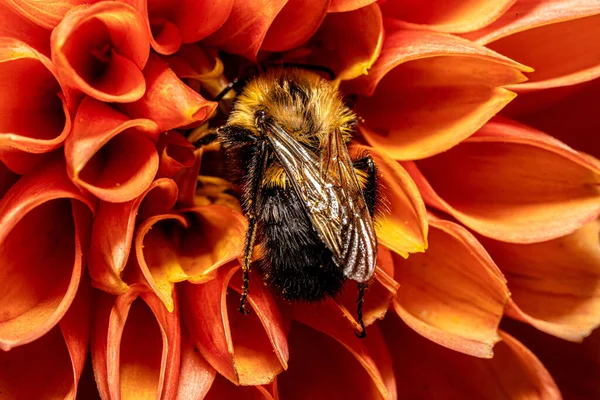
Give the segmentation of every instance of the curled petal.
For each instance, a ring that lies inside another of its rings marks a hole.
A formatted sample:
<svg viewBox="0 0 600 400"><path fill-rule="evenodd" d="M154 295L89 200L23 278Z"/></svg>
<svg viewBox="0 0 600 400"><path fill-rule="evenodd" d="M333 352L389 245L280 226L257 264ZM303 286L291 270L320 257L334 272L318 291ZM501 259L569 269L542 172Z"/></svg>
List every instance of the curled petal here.
<svg viewBox="0 0 600 400"><path fill-rule="evenodd" d="M261 50L277 52L287 50L298 46L304 43L316 32L326 15L329 4L329 0L288 0L283 9L279 12L269 28L261 46Z"/></svg>
<svg viewBox="0 0 600 400"><path fill-rule="evenodd" d="M338 80L350 80L367 73L381 52L383 40L383 21L378 4L373 4L348 12L328 14L319 29L305 47L310 51L305 63L328 66L334 73Z"/></svg>
<svg viewBox="0 0 600 400"><path fill-rule="evenodd" d="M19 178L19 175L11 171L4 163L0 162L0 201L11 187L16 183Z"/></svg>
<svg viewBox="0 0 600 400"><path fill-rule="evenodd" d="M343 12L352 11L369 5L375 2L375 0L331 0L329 7L328 12Z"/></svg>
<svg viewBox="0 0 600 400"><path fill-rule="evenodd" d="M12 7L15 11L19 12L23 17L44 28L49 29L53 29L62 20L69 10L78 5L91 2L87 0L56 0L52 1L40 0L7 0L7 4Z"/></svg>
<svg viewBox="0 0 600 400"><path fill-rule="evenodd" d="M153 49L159 53L167 55L175 53L180 47L182 43L190 43L199 41L214 32L224 24L230 13L235 0L222 0L217 2L201 0L182 0L175 2L151 0L122 0L136 8L146 17L149 30L152 34L150 38Z"/></svg>
<svg viewBox="0 0 600 400"><path fill-rule="evenodd" d="M141 15L129 5L115 1L103 1L88 7L82 6L71 11L53 31L51 39L52 57L62 81L92 97L105 102L131 102L140 99L147 88L142 71L149 56L149 33Z"/></svg>
<svg viewBox="0 0 600 400"><path fill-rule="evenodd" d="M95 301L96 306L92 339L92 360L97 383L102 398L153 398L176 399L180 362L180 323L178 307L172 313L168 313L158 298L151 293L145 292L142 286L132 285L130 290L116 298L97 291Z"/></svg>
<svg viewBox="0 0 600 400"><path fill-rule="evenodd" d="M197 348L207 361L222 375L233 383L243 385L263 385L272 382L277 374L287 368L288 352L286 329L290 322L284 320L277 307L273 296L262 284L259 277L251 273L248 302L253 312L246 316L238 312L240 298L232 293L227 295L228 287L235 273L239 268L239 264L235 262L219 268L214 279L200 285L185 283L181 287L183 317L186 326ZM237 287L242 277L236 274L232 283Z"/></svg>
<svg viewBox="0 0 600 400"><path fill-rule="evenodd" d="M523 94L519 96L513 105L521 107L521 99L527 98L527 105L531 102L538 106L541 102L539 97L551 97L553 93L561 97L552 104L530 111L521 112L515 118L560 140L575 149L600 158L600 136L596 134L600 131L600 118L593 117L600 107L600 96L596 95L600 92L600 78L588 83L564 88L553 89ZM574 89L565 95L563 89Z"/></svg>
<svg viewBox="0 0 600 400"><path fill-rule="evenodd" d="M169 212L176 202L178 193L176 183L170 179L163 178L155 180L142 195L132 201L121 203L113 203L101 202L92 229L92 236L88 259L88 267L94 286L112 294L120 294L126 291L128 287L121 277L128 261L136 225L136 221L155 215Z"/></svg>
<svg viewBox="0 0 600 400"><path fill-rule="evenodd" d="M569 235L546 242L531 244L513 244L482 238L482 242L507 278L512 297L507 310L508 315L531 324L541 330L567 340L580 341L600 325L600 249L598 242L600 231L600 221L596 220L591 222Z"/></svg>
<svg viewBox="0 0 600 400"><path fill-rule="evenodd" d="M400 398L481 398L498 399L502 398L519 399L560 399L560 393L551 376L534 354L510 335L500 331L501 341L494 348L494 359L484 359L473 357L446 349L421 337L396 319L387 318L382 325L382 330L387 341L394 364L395 372L398 383L398 394Z"/></svg>
<svg viewBox="0 0 600 400"><path fill-rule="evenodd" d="M61 146L71 129L71 120L67 106L66 95L58 80L56 70L50 59L26 44L16 39L5 37L0 37L0 87L3 93L0 99L0 130L0 149L30 153L45 153L56 149Z"/></svg>
<svg viewBox="0 0 600 400"><path fill-rule="evenodd" d="M600 166L597 162L580 154L558 141L540 132L507 120L497 120L489 123L474 136L450 150L434 157L405 166L419 187L426 203L451 214L470 228L485 236L512 243L531 243L553 239L570 233L596 217L600 212Z"/></svg>
<svg viewBox="0 0 600 400"><path fill-rule="evenodd" d="M217 103L207 101L199 94L183 83L168 66L168 64L155 55L151 55L144 70L144 76L147 87L145 94L141 99L132 103L122 104L120 108L132 118L146 118L156 122L161 132L188 125L205 121L215 110Z"/></svg>
<svg viewBox="0 0 600 400"><path fill-rule="evenodd" d="M324 309L322 304L311 311L305 307L301 314L294 314L314 329L299 323L293 323L290 338L290 369L277 378L277 387L281 399L324 399L341 398L364 399L396 399L396 384L387 347L376 324L369 328L367 339L363 340L357 339L353 333L353 327L347 323L341 315L329 314L320 314Z"/></svg>
<svg viewBox="0 0 600 400"><path fill-rule="evenodd" d="M169 131L161 135L157 145L157 149L160 159L157 177L165 177L172 178L180 171L185 168L189 168L193 166L195 162L194 147L183 135L176 131Z"/></svg>
<svg viewBox="0 0 600 400"><path fill-rule="evenodd" d="M408 0L388 0L381 5L384 16L399 19L414 24L420 25L428 29L451 33L460 33L473 31L481 28L493 22L504 14L517 0L501 0L497 1L477 0L447 0L428 2L416 2Z"/></svg>
<svg viewBox="0 0 600 400"><path fill-rule="evenodd" d="M460 352L478 357L491 358L493 354L492 348L499 339L497 331L509 294L504 277L476 238L459 225L430 216L429 249L423 254L413 254L407 260L395 257L396 267L395 278L400 284L394 307L399 316L415 331L438 344Z"/></svg>
<svg viewBox="0 0 600 400"><path fill-rule="evenodd" d="M244 0L235 0L231 12L226 22L214 33L205 39L205 43L210 46L217 47L227 52L241 55L251 60L255 60L259 49L260 48L269 28L275 19L277 15L283 8L288 0L258 0L249 2Z"/></svg>
<svg viewBox="0 0 600 400"><path fill-rule="evenodd" d="M123 202L131 200L142 194L150 185L158 170L158 156L155 145L158 134L156 123L146 119L131 120L108 105L88 97L82 101L76 114L73 130L65 143L65 154L67 162L67 171L74 183L90 192L100 199L109 202Z"/></svg>
<svg viewBox="0 0 600 400"><path fill-rule="evenodd" d="M581 343L572 343L546 334L535 329L530 326L513 321L508 320L503 324L508 332L517 337L529 349L533 351L550 373L556 382L565 399L594 399L600 397L600 386L597 379L600 373L600 354L598 350L600 346L600 330L596 330Z"/></svg>
<svg viewBox="0 0 600 400"><path fill-rule="evenodd" d="M195 348L190 338L184 332L181 344L181 363L179 380L177 394L177 399L205 399L207 394L212 387L216 376L216 371L206 361Z"/></svg>
<svg viewBox="0 0 600 400"><path fill-rule="evenodd" d="M0 36L11 37L23 41L46 56L50 56L50 31L37 25L19 13L8 2L4 1L0 3Z"/></svg>
<svg viewBox="0 0 600 400"><path fill-rule="evenodd" d="M400 23L387 21L386 37L380 59L376 61L368 75L348 83L346 91L355 92L369 96L359 96L356 105L357 112L364 121L360 129L369 143L392 158L400 160L412 160L427 157L449 149L472 134L513 99L516 95L501 86L526 80L521 71L527 72L528 68L492 51L461 38L446 34L408 28Z"/></svg>
<svg viewBox="0 0 600 400"><path fill-rule="evenodd" d="M404 168L395 161L389 158L377 149L358 145L351 146L351 151L359 154L363 152L369 154L373 159L378 170L382 188L381 193L389 207L383 214L381 218L376 218L376 229L379 242L403 257L408 257L409 253L422 252L427 248L427 240L428 226L425 205L416 185Z"/></svg>
<svg viewBox="0 0 600 400"><path fill-rule="evenodd" d="M91 200L83 196L65 175L63 163L55 163L41 168L23 177L11 187L0 203L0 310L0 349L5 350L34 341L51 330L65 314L72 303L80 283L83 267L83 249L87 244L87 230L94 204Z"/></svg>
<svg viewBox="0 0 600 400"><path fill-rule="evenodd" d="M175 180L179 189L178 203L183 207L192 207L196 204L194 202L199 179L199 173L201 165L201 159L204 151L203 147L194 151L194 164L189 168L182 169L179 174L175 177Z"/></svg>
<svg viewBox="0 0 600 400"><path fill-rule="evenodd" d="M237 258L241 252L247 226L246 220L241 214L227 207L215 205L192 208L186 218L176 214L164 214L151 217L142 223L137 232L135 245L137 258L142 273L155 294L162 300L168 310L172 310L173 305L172 295L175 283L187 280L197 283L212 279L217 268Z"/></svg>
<svg viewBox="0 0 600 400"><path fill-rule="evenodd" d="M600 76L600 49L593 44L600 33L600 9L596 0L534 0L532 1L518 1L496 22L478 31L467 34L468 38L486 46L513 59L533 67L535 71L528 74L529 82L514 86L514 90L521 92L570 85L594 79Z"/></svg>

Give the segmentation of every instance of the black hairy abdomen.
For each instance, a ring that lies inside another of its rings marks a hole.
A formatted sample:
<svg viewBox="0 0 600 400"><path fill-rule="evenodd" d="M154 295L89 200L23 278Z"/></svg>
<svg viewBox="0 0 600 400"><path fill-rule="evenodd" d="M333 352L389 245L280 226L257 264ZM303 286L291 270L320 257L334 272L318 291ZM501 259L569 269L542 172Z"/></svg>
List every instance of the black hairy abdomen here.
<svg viewBox="0 0 600 400"><path fill-rule="evenodd" d="M318 301L337 294L343 287L345 280L342 270L334 264L330 250L322 243L310 222L297 195L289 188L262 188L261 199L258 209L258 239L264 254L255 264L268 286L285 300L294 301Z"/></svg>

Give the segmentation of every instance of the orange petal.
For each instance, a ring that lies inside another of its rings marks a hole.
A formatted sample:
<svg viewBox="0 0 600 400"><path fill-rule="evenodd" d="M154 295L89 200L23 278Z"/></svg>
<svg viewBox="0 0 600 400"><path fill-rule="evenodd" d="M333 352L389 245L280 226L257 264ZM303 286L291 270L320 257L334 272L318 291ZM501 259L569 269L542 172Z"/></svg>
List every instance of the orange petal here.
<svg viewBox="0 0 600 400"><path fill-rule="evenodd" d="M139 226L135 243L137 259L145 279L154 292L163 302L168 310L172 310L173 306L172 294L174 290L174 283L188 280L194 283L200 283L211 279L215 276L214 270L241 255L247 224L245 218L239 213L227 207L216 205L192 208L183 216L175 214L164 214L150 217Z"/></svg>
<svg viewBox="0 0 600 400"><path fill-rule="evenodd" d="M494 260L506 276L512 299L507 310L508 315L531 324L541 330L567 340L580 341L600 325L600 251L598 244L600 230L600 221L594 220L568 236L536 244L513 244L482 238L482 242Z"/></svg>
<svg viewBox="0 0 600 400"><path fill-rule="evenodd" d="M185 168L189 168L193 166L195 162L194 147L183 135L176 131L170 131L162 134L159 138L157 149L160 159L157 177L165 177L172 178L180 171Z"/></svg>
<svg viewBox="0 0 600 400"><path fill-rule="evenodd" d="M576 152L560 142L540 132L508 120L496 120L487 124L476 135L443 154L405 166L417 184L427 204L451 214L470 228L485 236L503 241L517 243L530 243L548 240L569 234L600 214L600 168L598 163Z"/></svg>
<svg viewBox="0 0 600 400"><path fill-rule="evenodd" d="M335 74L338 80L349 80L366 74L380 54L383 41L383 23L380 9L377 4L373 4L348 12L328 14L318 30L305 47L310 51L305 63L328 66Z"/></svg>
<svg viewBox="0 0 600 400"><path fill-rule="evenodd" d="M392 158L400 160L412 160L427 157L449 149L472 134L513 99L516 95L501 86L526 80L521 72L528 68L492 51L463 39L447 34L411 29L398 22L386 21L386 36L381 54L368 75L348 83L345 92L357 92L371 97L359 96L356 105L357 114L365 121L361 126L361 131L369 143Z"/></svg>
<svg viewBox="0 0 600 400"><path fill-rule="evenodd" d="M473 235L459 225L439 219L430 215L429 249L423 254L413 254L407 260L395 257L396 268L395 277L400 284L394 307L399 316L415 331L436 343L460 352L478 357L491 358L493 354L492 348L499 339L497 331L509 294L504 277L485 250Z"/></svg>
<svg viewBox="0 0 600 400"><path fill-rule="evenodd" d="M518 341L504 332L499 332L503 340L494 347L495 354L493 359L484 359L473 357L446 349L431 342L415 333L409 328L396 319L388 318L382 322L382 330L386 339L393 359L398 387L398 398L467 399L561 399L560 394L551 376L538 359Z"/></svg>
<svg viewBox="0 0 600 400"><path fill-rule="evenodd" d="M194 201L199 180L199 173L201 165L201 160L203 152L203 148L194 150L194 164L189 168L182 169L178 175L174 178L179 189L179 194L178 203L183 207L192 207L195 205Z"/></svg>
<svg viewBox="0 0 600 400"><path fill-rule="evenodd" d="M577 150L587 153L600 159L600 136L596 134L600 131L600 118L594 117L600 106L600 96L596 96L600 89L600 78L588 83L566 87L570 89L576 89L573 94L572 91L553 104L528 112L523 113L515 118L526 124L549 134ZM553 92L562 92L564 88L558 88L520 95L514 104L519 105L522 98L532 97L532 101L539 105L539 100L536 95L548 97Z"/></svg>
<svg viewBox="0 0 600 400"><path fill-rule="evenodd" d="M503 324L509 332L519 338L519 340L536 354L555 380L565 399L595 399L600 398L600 386L597 381L600 371L600 330L596 330L581 343L568 342L536 330L530 326L513 321L508 320Z"/></svg>
<svg viewBox="0 0 600 400"><path fill-rule="evenodd" d="M596 0L534 0L530 1L519 1L499 19L494 23L479 31L471 33L465 36L504 55L534 68L535 72L528 74L529 82L514 86L514 90L521 92L574 84L600 77L600 49L594 44L600 33L600 9Z"/></svg>
<svg viewBox="0 0 600 400"><path fill-rule="evenodd" d="M218 374L213 384L204 400L240 399L249 400L273 400L279 398L273 396L265 386L236 386L226 379L219 375Z"/></svg>
<svg viewBox="0 0 600 400"><path fill-rule="evenodd" d="M261 50L276 52L291 49L305 43L317 30L325 17L329 4L329 0L289 0L273 21L261 45Z"/></svg>
<svg viewBox="0 0 600 400"><path fill-rule="evenodd" d="M391 366L391 360L386 346L376 324L369 328L367 339L362 340L355 337L351 326L338 318L327 321L327 317L320 316L315 314L307 316L314 322L310 326L317 325L316 331L302 324L294 323L290 335L290 369L278 376L277 385L280 398L285 399L391 399L395 398L396 385Z"/></svg>
<svg viewBox="0 0 600 400"><path fill-rule="evenodd" d="M146 90L145 80L142 71L149 56L149 33L141 15L129 5L115 1L103 1L88 7L82 6L71 11L54 30L51 37L52 59L57 67L59 75L64 82L99 100L107 102L130 102L140 99Z"/></svg>
<svg viewBox="0 0 600 400"><path fill-rule="evenodd" d="M94 286L112 294L120 294L126 291L128 287L121 277L128 261L136 222L153 215L169 212L177 200L177 187L174 181L163 178L155 180L142 195L132 201L121 203L113 203L101 202L92 229L92 236L88 259L88 267Z"/></svg>
<svg viewBox="0 0 600 400"><path fill-rule="evenodd" d="M215 369L211 367L195 348L191 340L186 334L182 332L181 353L181 365L180 372L177 395L177 399L204 399L207 394L213 385L216 375Z"/></svg>
<svg viewBox="0 0 600 400"><path fill-rule="evenodd" d="M369 5L375 2L375 0L331 0L329 7L328 12L343 12L352 11Z"/></svg>
<svg viewBox="0 0 600 400"><path fill-rule="evenodd" d="M46 56L50 56L50 31L35 24L15 10L9 2L4 1L0 3L0 36L11 37L25 42Z"/></svg>
<svg viewBox="0 0 600 400"><path fill-rule="evenodd" d="M5 37L0 37L0 84L3 94L0 98L0 130L0 149L30 153L45 153L56 149L61 146L71 129L71 120L67 106L66 95L58 80L56 71L50 59L26 44L16 39Z"/></svg>
<svg viewBox="0 0 600 400"><path fill-rule="evenodd" d="M381 218L376 218L376 229L379 242L403 257L408 257L409 253L422 252L427 248L427 240L428 226L425 205L416 185L404 168L395 161L390 159L377 149L358 145L350 146L350 151L355 154L367 153L372 157L377 167L381 183L381 193L389 210L384 212Z"/></svg>
<svg viewBox="0 0 600 400"><path fill-rule="evenodd" d="M476 0L436 0L428 2L417 2L409 0L388 0L381 5L384 16L398 19L430 29L443 32L456 33L468 32L479 29L488 25L503 15L517 0L502 0L498 1Z"/></svg>
<svg viewBox="0 0 600 400"><path fill-rule="evenodd" d="M46 29L53 29L73 7L82 4L89 3L89 0L54 0L50 2L46 0L8 0L7 4L12 7L15 11L19 12L23 17Z"/></svg>
<svg viewBox="0 0 600 400"><path fill-rule="evenodd" d="M168 64L155 55L151 55L144 70L144 76L146 81L147 89L143 97L135 102L121 105L120 109L133 118L146 118L156 122L161 132L205 121L215 110L217 103L207 101L199 94L183 83L168 66Z"/></svg>
<svg viewBox="0 0 600 400"><path fill-rule="evenodd" d="M23 177L11 187L0 203L0 307L0 349L5 350L34 341L51 330L65 314L73 301L79 285L83 268L83 249L91 216L88 209L93 210L95 203L82 195L68 179L64 171L64 164L56 163L41 168Z"/></svg>
<svg viewBox="0 0 600 400"><path fill-rule="evenodd" d="M67 162L67 171L74 183L90 192L100 199L109 202L123 202L131 200L142 194L149 186L157 173L159 160L154 143L158 136L157 125L148 119L131 120L108 105L87 97L81 103L76 115L73 130L65 143L65 154Z"/></svg>
<svg viewBox="0 0 600 400"><path fill-rule="evenodd" d="M378 320L384 318L399 288L399 284L393 279L394 275L394 266L392 254L387 248L380 246L378 250L377 267L374 277L364 295L363 316L364 326L370 326ZM356 330L360 329L356 317L357 305L356 305L358 293L356 284L352 283L348 283L342 293L334 300L342 311L344 315L350 322L354 324Z"/></svg>
<svg viewBox="0 0 600 400"><path fill-rule="evenodd" d="M178 306L173 313L168 313L158 298L150 293L144 292L142 287L133 285L130 290L117 297L112 296L96 291L96 302L95 325L92 337L92 358L95 376L102 398L153 398L176 399L180 362L180 324Z"/></svg>
<svg viewBox="0 0 600 400"><path fill-rule="evenodd" d="M287 367L288 353L286 327L290 324L283 319L270 292L261 284L260 279L256 274L251 274L248 302L252 309L251 315L243 315L238 312L239 296L232 293L227 296L228 286L239 266L236 261L218 269L216 278L203 284L184 283L181 287L182 303L182 311L186 327L199 351L210 364L222 375L235 384L246 385L260 385L272 382L279 373ZM241 276L236 275L231 282L237 286L241 283Z"/></svg>
<svg viewBox="0 0 600 400"><path fill-rule="evenodd" d="M230 14L224 25L203 41L208 45L215 47L227 52L241 55L251 60L255 60L259 49L260 48L269 28L275 19L277 15L283 8L288 0L257 0L249 2L244 0L235 0Z"/></svg>

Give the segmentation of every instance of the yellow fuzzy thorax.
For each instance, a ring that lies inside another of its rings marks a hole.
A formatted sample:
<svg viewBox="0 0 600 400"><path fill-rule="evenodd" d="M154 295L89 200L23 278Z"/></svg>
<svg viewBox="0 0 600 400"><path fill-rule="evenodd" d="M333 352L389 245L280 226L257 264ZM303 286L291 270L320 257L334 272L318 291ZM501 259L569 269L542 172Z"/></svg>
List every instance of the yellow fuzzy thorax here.
<svg viewBox="0 0 600 400"><path fill-rule="evenodd" d="M317 148L330 132L339 129L346 142L350 140L352 128L356 121L356 116L342 101L340 93L332 83L322 78L318 74L304 70L275 68L263 73L248 83L241 94L238 97L226 125L234 125L242 127L260 136L256 123L257 112L264 111L273 122L285 130L297 140L313 148Z"/></svg>

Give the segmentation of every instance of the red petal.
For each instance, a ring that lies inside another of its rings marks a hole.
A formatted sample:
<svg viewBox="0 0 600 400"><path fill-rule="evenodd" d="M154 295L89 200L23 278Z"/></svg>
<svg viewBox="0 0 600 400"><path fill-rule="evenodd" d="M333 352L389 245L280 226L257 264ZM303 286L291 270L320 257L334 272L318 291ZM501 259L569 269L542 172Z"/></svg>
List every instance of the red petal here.
<svg viewBox="0 0 600 400"><path fill-rule="evenodd" d="M328 12L343 12L352 11L369 5L375 2L375 0L331 0L329 7Z"/></svg>
<svg viewBox="0 0 600 400"><path fill-rule="evenodd" d="M387 340L394 364L400 398L467 399L561 399L560 394L551 376L537 358L519 342L504 332L499 332L503 340L494 347L495 354L493 359L482 359L451 351L422 338L396 319L387 318L382 324L384 335Z"/></svg>
<svg viewBox="0 0 600 400"><path fill-rule="evenodd" d="M600 398L600 385L598 385L598 378L600 371L600 330L596 330L581 343L571 343L546 334L524 324L512 321L506 321L506 329L521 340L524 344L536 354L555 380L565 399L595 399Z"/></svg>
<svg viewBox="0 0 600 400"><path fill-rule="evenodd" d="M404 24L387 21L386 34L381 56L367 75L348 83L346 90L368 95L359 97L356 107L357 113L365 120L360 129L369 143L394 159L409 160L424 158L449 149L472 134L514 98L515 94L501 87L526 80L521 72L528 68L481 46L451 35L420 30L408 29Z"/></svg>
<svg viewBox="0 0 600 400"><path fill-rule="evenodd" d="M149 34L141 15L132 7L118 1L103 1L88 7L82 6L71 11L54 30L52 34L52 59L57 67L59 75L64 82L99 100L107 102L130 102L140 99L147 90L142 72L149 55Z"/></svg>
<svg viewBox="0 0 600 400"><path fill-rule="evenodd" d="M142 220L152 215L169 212L177 200L177 187L173 180L164 178L154 181L146 191L136 199L123 203L111 203L101 202L92 229L92 237L88 260L89 271L92 278L94 286L113 294L120 294L126 291L128 287L121 277L128 260L134 233L136 220Z"/></svg>
<svg viewBox="0 0 600 400"><path fill-rule="evenodd" d="M319 29L306 46L309 55L305 62L309 64L324 65L330 68L339 80L349 80L366 74L380 54L383 41L383 23L380 9L377 4L373 4L349 12L328 14Z"/></svg>
<svg viewBox="0 0 600 400"><path fill-rule="evenodd" d="M76 115L73 130L65 143L65 154L67 162L67 170L74 183L89 191L101 200L112 202L123 202L131 200L142 194L150 185L158 170L158 156L154 142L158 136L156 123L146 119L131 120L108 105L88 97L82 101Z"/></svg>
<svg viewBox="0 0 600 400"><path fill-rule="evenodd" d="M491 25L479 31L465 35L470 39L478 42L513 59L533 67L536 71L528 74L529 82L513 87L517 91L527 91L574 84L600 77L600 49L595 44L596 39L600 34L600 10L596 0L532 0L530 1L519 1L498 20Z"/></svg>
<svg viewBox="0 0 600 400"><path fill-rule="evenodd" d="M207 101L199 94L183 83L168 66L168 64L155 55L151 55L144 70L147 88L146 92L140 100L127 104L122 104L120 108L132 118L147 118L156 122L161 132L188 125L205 121L215 110L217 103Z"/></svg>
<svg viewBox="0 0 600 400"><path fill-rule="evenodd" d="M39 26L22 16L12 8L10 2L0 2L0 36L11 37L25 42L46 56L50 56L50 31Z"/></svg>
<svg viewBox="0 0 600 400"><path fill-rule="evenodd" d="M7 4L24 17L30 20L36 24L47 29L53 29L74 6L89 3L89 0L55 0L51 1L43 0L8 0Z"/></svg>
<svg viewBox="0 0 600 400"><path fill-rule="evenodd" d="M163 302L168 310L172 310L173 306L172 294L174 290L174 283L187 280L197 284L213 278L215 269L237 258L241 252L247 226L245 218L239 213L227 207L215 205L192 208L185 216L173 214L164 214L151 217L142 223L137 232L135 245L137 258L141 271L149 285L155 293ZM208 237L206 232L212 232Z"/></svg>
<svg viewBox="0 0 600 400"><path fill-rule="evenodd" d="M515 117L520 121L549 134L576 149L600 158L600 136L596 134L600 129L600 118L596 118L595 114L600 107L600 96L596 96L600 89L600 78L588 83L569 87L566 89L576 89L575 91L571 90L559 100L548 106L537 109ZM514 105L519 107L522 98L528 98L537 105L540 105L539 96L547 97L553 93L563 92L565 88L559 88L524 94L519 96Z"/></svg>
<svg viewBox="0 0 600 400"><path fill-rule="evenodd" d="M64 165L57 163L45 166L30 174L23 177L9 190L0 203L0 271L0 307L3 311L0 317L0 349L6 350L34 341L51 330L66 313L76 294L83 268L82 249L86 244L87 228L91 216L88 210L84 211L85 207L92 209L94 205L73 186L64 172Z"/></svg>
<svg viewBox="0 0 600 400"><path fill-rule="evenodd" d="M483 238L482 242L507 278L512 297L507 310L507 314L530 324L547 333L569 340L580 341L600 325L600 255L598 240L600 232L600 221L596 220L589 223L568 236L536 244L511 244Z"/></svg>
<svg viewBox="0 0 600 400"><path fill-rule="evenodd" d="M251 274L248 302L254 312L246 316L238 313L239 297L235 295L227 295L227 289L234 273L238 270L239 264L235 262L219 268L215 279L200 285L185 283L181 287L183 313L185 324L196 346L208 362L222 375L234 383L244 385L258 385L272 382L276 375L287 367L288 354L286 328L288 324L280 314L272 295L260 282L258 276ZM241 282L241 277L233 278L235 283Z"/></svg>
<svg viewBox="0 0 600 400"><path fill-rule="evenodd" d="M451 214L470 228L486 236L499 240L516 243L530 243L548 240L569 234L598 215L600 211L600 193L597 188L600 177L600 168L598 163L583 156L553 138L532 129L507 120L497 120L489 123L474 136L447 152L418 162L418 171L415 165L409 164L405 166L419 187L426 203Z"/></svg>
<svg viewBox="0 0 600 400"><path fill-rule="evenodd" d="M18 181L19 175L14 173L9 169L7 167L4 163L0 162L0 201L11 187Z"/></svg>
<svg viewBox="0 0 600 400"><path fill-rule="evenodd" d="M204 399L207 394L213 385L216 376L216 372L197 351L190 338L183 332L181 347L181 365L177 395L177 399Z"/></svg>
<svg viewBox="0 0 600 400"><path fill-rule="evenodd" d="M369 327L367 339L361 340L354 336L353 329L342 316L334 313L322 315L317 308L324 311L323 307L313 307L312 314L308 307L302 317L302 322L308 322L316 331L298 323L293 324L290 336L290 369L279 376L277 380L278 391L281 399L380 399L395 398L396 386L389 354L377 325Z"/></svg>
<svg viewBox="0 0 600 400"><path fill-rule="evenodd" d="M94 371L102 398L137 398L146 396L174 400L177 390L180 362L180 324L178 306L173 313L168 313L160 301L152 293L144 293L142 287L132 285L131 290L115 298L97 291L95 323L92 339L92 356Z"/></svg>
<svg viewBox="0 0 600 400"><path fill-rule="evenodd" d="M57 79L56 71L50 59L22 42L12 38L0 38L0 86L3 92L0 102L0 115L6 116L0 119L0 149L30 153L45 153L56 149L61 146L71 129L71 120L67 106L66 94Z"/></svg>
<svg viewBox="0 0 600 400"><path fill-rule="evenodd" d="M409 326L420 334L441 345L463 353L486 358L492 357L492 348L499 339L497 331L509 293L503 276L479 242L467 230L456 224L430 216L429 249L423 254L413 254L407 260L395 257L396 271L395 276L400 285L394 307L396 311Z"/></svg>
<svg viewBox="0 0 600 400"><path fill-rule="evenodd" d="M261 45L261 50L276 52L290 49L305 43L317 30L325 17L329 4L329 0L289 0L273 21Z"/></svg>
<svg viewBox="0 0 600 400"><path fill-rule="evenodd" d="M194 146L182 135L176 131L171 131L161 134L157 145L157 149L160 159L157 177L165 177L172 178L180 171L185 168L190 168L195 164Z"/></svg>
<svg viewBox="0 0 600 400"><path fill-rule="evenodd" d="M388 0L381 5L384 16L395 18L438 31L456 33L469 32L486 26L502 16L517 0L499 0L494 1L480 0L441 0L426 2L417 2L409 0Z"/></svg>
<svg viewBox="0 0 600 400"><path fill-rule="evenodd" d="M381 195L385 198L385 203L389 205L389 212L384 212L381 218L376 218L376 228L379 241L388 248L404 257L408 257L409 253L422 252L427 248L427 240L428 226L425 205L416 185L404 168L395 161L387 157L376 149L353 144L350 148L353 153L358 154L364 152L372 156L377 167L382 183Z"/></svg>
<svg viewBox="0 0 600 400"><path fill-rule="evenodd" d="M269 28L277 15L283 8L288 0L257 0L249 2L244 0L235 0L228 19L220 29L205 39L205 43L210 46L217 47L224 51L235 54L239 54L251 60L255 60L259 49Z"/></svg>

